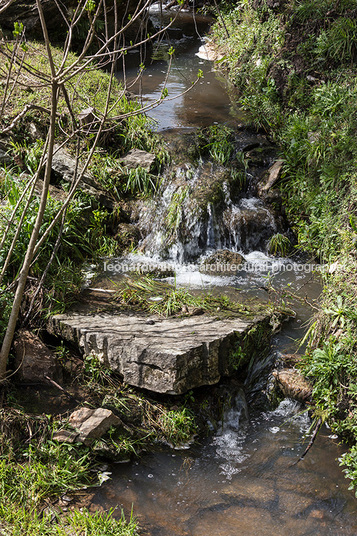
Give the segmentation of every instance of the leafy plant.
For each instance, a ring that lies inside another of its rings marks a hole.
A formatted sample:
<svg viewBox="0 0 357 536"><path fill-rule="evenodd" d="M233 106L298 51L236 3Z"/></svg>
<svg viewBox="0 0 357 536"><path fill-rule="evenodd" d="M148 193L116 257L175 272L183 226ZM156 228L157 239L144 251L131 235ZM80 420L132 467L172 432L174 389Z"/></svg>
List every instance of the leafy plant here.
<svg viewBox="0 0 357 536"><path fill-rule="evenodd" d="M279 256L286 257L291 249L291 244L289 238L284 235L277 233L271 237L269 241L268 246L269 253L275 256Z"/></svg>

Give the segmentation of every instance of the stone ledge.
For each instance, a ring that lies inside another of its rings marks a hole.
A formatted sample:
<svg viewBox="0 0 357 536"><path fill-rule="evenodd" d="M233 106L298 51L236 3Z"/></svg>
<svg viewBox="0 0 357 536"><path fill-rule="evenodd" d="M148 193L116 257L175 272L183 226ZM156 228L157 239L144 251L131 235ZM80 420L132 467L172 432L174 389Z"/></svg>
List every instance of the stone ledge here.
<svg viewBox="0 0 357 536"><path fill-rule="evenodd" d="M156 392L177 395L199 386L216 384L222 376L231 375L235 368L231 360L232 353L239 347L239 343L253 326L266 321L268 317L250 321L235 319L220 320L204 315L197 317L157 319L159 318L122 315L94 315L68 314L52 316L47 327L49 332L77 345L86 356L93 351L113 370L121 374L125 382L130 385Z"/></svg>

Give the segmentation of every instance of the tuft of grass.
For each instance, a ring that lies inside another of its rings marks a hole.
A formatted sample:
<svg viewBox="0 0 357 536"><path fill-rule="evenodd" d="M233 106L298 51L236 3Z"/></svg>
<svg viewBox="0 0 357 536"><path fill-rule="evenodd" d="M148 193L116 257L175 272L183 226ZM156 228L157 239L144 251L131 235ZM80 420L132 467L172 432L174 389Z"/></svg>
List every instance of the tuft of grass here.
<svg viewBox="0 0 357 536"><path fill-rule="evenodd" d="M279 256L284 257L288 256L291 249L291 244L289 238L282 234L278 233L270 238L268 245L268 249L269 253L275 256Z"/></svg>

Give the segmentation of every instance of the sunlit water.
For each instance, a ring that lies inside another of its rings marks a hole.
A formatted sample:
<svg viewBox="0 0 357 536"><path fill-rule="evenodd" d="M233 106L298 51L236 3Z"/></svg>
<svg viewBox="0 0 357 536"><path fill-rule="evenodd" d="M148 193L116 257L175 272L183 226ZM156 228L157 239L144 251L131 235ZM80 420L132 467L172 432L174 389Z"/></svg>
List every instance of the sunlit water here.
<svg viewBox="0 0 357 536"><path fill-rule="evenodd" d="M225 79L216 72L212 62L199 58L196 54L204 41L203 36L211 24L208 18L197 16L197 31L190 15L182 13L173 24L173 28L162 37L161 50L172 46L176 50L170 70L168 61L162 60L153 60L146 68L139 82L133 83L136 78L140 61L140 55L138 51L134 51L128 59L127 80L129 91L141 96L143 105L153 104L160 100L164 86L168 91L168 96L160 105L147 112L148 116L155 120L157 130L162 131L167 129L206 126L216 123L228 123L238 117L234 111L227 94ZM179 30L181 35L179 39L175 38L175 29ZM202 71L203 77L198 80L198 71ZM154 46L154 52L158 53L158 47ZM122 78L119 72L118 77Z"/></svg>
<svg viewBox="0 0 357 536"><path fill-rule="evenodd" d="M155 453L145 454L135 463L112 465L112 479L97 490L93 498L93 507L119 507L129 514L133 506L144 533L151 536L328 536L357 536L356 501L336 460L345 451L326 427L321 431L313 447L302 461L296 463L308 444L310 421L307 413L295 402L285 399L276 410L262 412L250 406L251 397L248 388L239 392L219 427L200 443L183 450L162 449ZM190 29L175 45L179 52L168 79L169 96L186 90L192 83L199 67L206 75L192 91L174 101L168 101L150 112L160 130L175 128L183 129L232 120L232 110L223 83L212 70L212 64L195 56L201 41ZM175 262L175 258L168 259L165 264L172 262L176 272L175 284L195 289L206 289L231 296L238 292L246 296L269 301L267 288L272 282L278 291L273 299L283 299L278 290L289 287L293 293L309 300L318 296L321 288L317 277L287 259L271 259L263 251L252 251L244 254L251 264L269 262L271 267L239 272L228 278L204 275L191 264ZM274 338L271 356L296 351L296 340L303 336L312 311L308 304L292 299L296 315ZM146 70L141 89L144 101L154 101L162 92L166 62L155 62ZM162 263L160 256L130 255L125 263ZM261 375L261 368L251 370L249 381L251 388ZM108 273L110 281L123 276ZM246 202L253 209L251 199Z"/></svg>
<svg viewBox="0 0 357 536"><path fill-rule="evenodd" d="M318 535L351 536L357 534L356 504L352 493L347 492L347 483L334 459L341 455L341 450L329 436L329 431L325 429L321 432L314 446L303 461L293 465L307 445L303 441L309 426L309 420L306 413L296 416L300 410L295 402L284 400L276 410L254 416L248 421L242 417L240 408L231 410L222 429L200 446L182 451L167 451L144 455L140 461L131 465L114 467L112 479L95 494L94 503L105 507L122 506L128 513L133 505L142 525L151 536L252 536L258 534L265 535L297 536Z"/></svg>

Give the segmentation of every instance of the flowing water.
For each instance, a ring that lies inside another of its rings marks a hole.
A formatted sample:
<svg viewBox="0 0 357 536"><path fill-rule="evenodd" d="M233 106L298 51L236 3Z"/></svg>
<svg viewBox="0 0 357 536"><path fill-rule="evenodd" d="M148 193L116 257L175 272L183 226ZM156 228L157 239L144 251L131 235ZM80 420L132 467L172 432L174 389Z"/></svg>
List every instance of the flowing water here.
<svg viewBox="0 0 357 536"><path fill-rule="evenodd" d="M235 389L235 395L218 428L212 427L212 436L192 446L179 450L162 449L157 452L143 455L140 460L128 465L119 464L112 467L112 479L100 487L93 498L94 505L106 508L120 506L128 514L132 507L146 533L151 536L187 536L314 535L355 536L357 532L357 504L336 460L345 451L326 427L321 431L313 447L302 462L295 463L306 447L309 435L310 419L297 402L285 400L274 410L262 410L256 402L256 396L266 388L271 364L281 354L296 351L296 339L302 336L312 312L308 305L297 301L294 305L296 316L275 336L270 356L250 371L243 388ZM237 293L267 301L266 285L273 272L275 288L282 289L288 285L295 294L312 299L318 296L320 289L318 280L298 263L270 257L266 250L267 240L280 226L265 205L251 194L233 201L228 188L223 212L216 215L212 204L208 204L205 216L200 221L188 217L191 239L187 242L179 238L165 250L160 224L163 220L165 209L178 187L168 185L162 194L160 202L141 221L147 232L142 245L142 255L130 255L126 262L170 262L176 271L175 284L211 289L231 295ZM191 84L193 75L200 67L206 76L193 91L175 101L170 101L152 111L159 130L172 129L183 132L189 128L221 122L235 122L225 87L212 70L212 64L195 55L201 43L186 20L175 46L180 52L168 80L169 95L182 92ZM242 252L252 268L227 277L203 275L195 265L219 247ZM147 68L142 84L143 99L151 100L161 93L166 62L156 62ZM201 19L200 24L203 29L206 21ZM197 178L191 176L194 185Z"/></svg>

